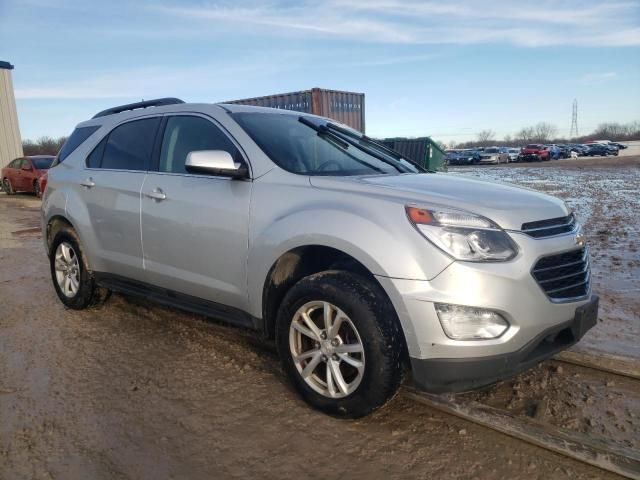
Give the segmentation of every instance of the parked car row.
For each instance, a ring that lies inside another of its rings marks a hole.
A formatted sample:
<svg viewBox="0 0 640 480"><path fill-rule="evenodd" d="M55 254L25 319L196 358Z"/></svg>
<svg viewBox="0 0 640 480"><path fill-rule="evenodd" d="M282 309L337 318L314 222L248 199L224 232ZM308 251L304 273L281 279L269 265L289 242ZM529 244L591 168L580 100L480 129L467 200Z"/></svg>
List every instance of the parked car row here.
<svg viewBox="0 0 640 480"><path fill-rule="evenodd" d="M544 161L583 156L617 156L620 150L628 147L623 144L607 141L598 141L585 144L529 144L523 147L482 147L467 149L447 150L445 159L448 165L476 165L482 163L496 164L514 162Z"/></svg>
<svg viewBox="0 0 640 480"><path fill-rule="evenodd" d="M15 159L1 170L0 179L2 184L2 188L9 196L18 192L28 192L33 193L40 197L46 187L47 173L55 157L48 155L35 155Z"/></svg>

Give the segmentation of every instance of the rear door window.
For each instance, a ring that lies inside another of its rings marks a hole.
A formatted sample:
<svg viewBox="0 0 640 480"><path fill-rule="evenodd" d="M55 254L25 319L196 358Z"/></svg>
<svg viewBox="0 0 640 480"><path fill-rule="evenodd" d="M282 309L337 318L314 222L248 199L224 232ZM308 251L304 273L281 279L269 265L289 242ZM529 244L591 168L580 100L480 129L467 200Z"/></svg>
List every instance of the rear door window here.
<svg viewBox="0 0 640 480"><path fill-rule="evenodd" d="M161 118L156 117L132 121L121 125L112 130L106 140L100 163L100 168L107 169L140 170L145 172L149 166L157 129Z"/></svg>
<svg viewBox="0 0 640 480"><path fill-rule="evenodd" d="M108 137L105 137L94 149L88 156L86 161L87 167L92 168L100 168L101 163L104 150Z"/></svg>

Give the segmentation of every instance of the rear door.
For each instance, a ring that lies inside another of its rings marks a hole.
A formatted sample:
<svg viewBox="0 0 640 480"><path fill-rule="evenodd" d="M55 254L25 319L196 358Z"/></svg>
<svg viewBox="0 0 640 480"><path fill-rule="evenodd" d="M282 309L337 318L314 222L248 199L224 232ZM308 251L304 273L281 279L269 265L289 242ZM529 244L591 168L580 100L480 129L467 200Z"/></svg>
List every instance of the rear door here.
<svg viewBox="0 0 640 480"><path fill-rule="evenodd" d="M157 146L157 164L154 171L149 172L142 187L141 218L145 273L149 283L175 291L247 311L247 286L246 268L248 245L248 225L251 182L210 175L188 173L184 166L187 155L190 151L207 150L226 150L239 162L246 162L235 142L225 130L211 118L195 114L166 116L164 132Z"/></svg>
<svg viewBox="0 0 640 480"><path fill-rule="evenodd" d="M21 191L25 190L24 172L23 172L22 168L27 165L25 158L20 158L18 162L16 167L12 173L11 179L14 190L18 190Z"/></svg>
<svg viewBox="0 0 640 480"><path fill-rule="evenodd" d="M29 192L33 192L34 188L33 183L37 176L33 163L29 158L24 158L22 164L21 173L22 189Z"/></svg>
<svg viewBox="0 0 640 480"><path fill-rule="evenodd" d="M97 145L87 158L86 169L78 187L87 208L94 240L92 244L92 259L94 270L118 275L139 280L143 280L142 251L140 232L140 193L144 178L149 167L156 134L161 120L159 116L132 120L117 126Z"/></svg>

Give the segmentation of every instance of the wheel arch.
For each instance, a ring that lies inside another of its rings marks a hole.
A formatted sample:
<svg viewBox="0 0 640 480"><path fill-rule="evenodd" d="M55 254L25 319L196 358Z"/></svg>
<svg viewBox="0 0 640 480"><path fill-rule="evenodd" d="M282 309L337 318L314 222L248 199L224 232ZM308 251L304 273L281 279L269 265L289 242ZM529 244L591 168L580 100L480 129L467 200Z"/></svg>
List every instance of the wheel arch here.
<svg viewBox="0 0 640 480"><path fill-rule="evenodd" d="M405 332L389 295L373 273L357 258L337 248L318 244L310 244L296 247L282 253L272 265L263 283L261 303L266 338L274 338L276 317L278 310L285 295L298 281L307 276L327 270L342 270L362 276L373 283L385 297L393 311L396 313L395 318L399 328L402 332L403 358L408 360L408 353Z"/></svg>
<svg viewBox="0 0 640 480"><path fill-rule="evenodd" d="M54 239L58 232L65 228L69 228L76 232L77 236L77 231L72 223L69 219L62 215L57 214L49 218L46 225L45 234L45 239L47 250L50 253L52 243Z"/></svg>

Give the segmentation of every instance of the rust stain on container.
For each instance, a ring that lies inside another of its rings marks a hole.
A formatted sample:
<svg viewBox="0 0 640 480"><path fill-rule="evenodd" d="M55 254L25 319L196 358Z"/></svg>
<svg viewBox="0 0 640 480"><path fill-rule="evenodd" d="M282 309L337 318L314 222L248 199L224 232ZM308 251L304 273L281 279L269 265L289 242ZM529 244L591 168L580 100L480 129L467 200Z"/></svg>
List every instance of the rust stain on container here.
<svg viewBox="0 0 640 480"><path fill-rule="evenodd" d="M297 111L328 117L345 124L361 132L365 133L365 93L350 92L315 88L308 90L229 101L225 103L259 106Z"/></svg>

